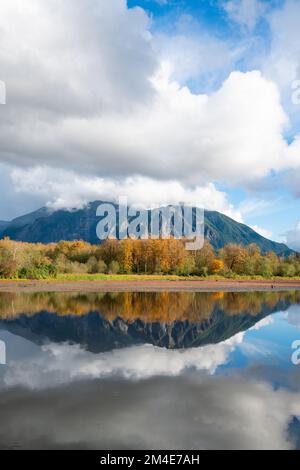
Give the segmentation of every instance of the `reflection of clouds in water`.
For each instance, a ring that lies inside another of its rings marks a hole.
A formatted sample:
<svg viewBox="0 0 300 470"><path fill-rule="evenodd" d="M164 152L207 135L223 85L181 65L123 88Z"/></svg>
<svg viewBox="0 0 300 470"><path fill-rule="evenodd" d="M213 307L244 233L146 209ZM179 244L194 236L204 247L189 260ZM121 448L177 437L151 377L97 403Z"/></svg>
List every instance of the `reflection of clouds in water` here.
<svg viewBox="0 0 300 470"><path fill-rule="evenodd" d="M270 356L274 357L275 354L274 349L274 344L268 340L264 338L259 338L255 336L252 340L244 341L241 347L242 353L248 357L246 358L262 356L266 357ZM274 324L275 320L273 316L269 316L264 318L253 326L247 331L258 331L266 327L270 326Z"/></svg>
<svg viewBox="0 0 300 470"><path fill-rule="evenodd" d="M222 343L184 350L169 350L147 345L122 349L96 355L72 345L51 343L33 351L25 357L13 359L5 370L3 379L6 386L0 393L1 414L0 427L0 448L9 447L19 442L26 448L61 448L190 449L288 449L293 447L288 431L293 416L300 416L300 383L295 368L280 370L265 366L237 369L228 376L213 375L218 366L226 364L231 353L236 349L248 345L243 332ZM274 389L271 383L278 382L280 373L284 374L286 386ZM182 374L188 369L205 370L205 374ZM271 317L257 324L256 330L270 324Z"/></svg>
<svg viewBox="0 0 300 470"><path fill-rule="evenodd" d="M178 375L191 368L208 371L212 375L218 366L225 364L231 352L242 342L244 333L240 333L229 339L219 344L196 348L192 348L184 350L169 350L149 345L145 345L121 349L95 355L82 349L78 345L60 344L51 343L42 347L43 352L29 359L11 361L4 376L4 382L6 386L22 385L31 388L42 388L67 383L74 380L114 376L119 376L130 379L143 379L155 376L173 376Z"/></svg>
<svg viewBox="0 0 300 470"><path fill-rule="evenodd" d="M293 393L286 389L274 389L265 382L234 375L235 377L216 377L208 376L200 380L196 377L156 377L136 382L118 379L110 380L94 380L87 382L78 382L62 387L36 391L13 389L0 393L0 399L3 409L0 425L0 447L11 445L16 442L22 442L24 447L110 448L179 449L227 448L234 449L288 449L292 447L292 443L288 441L288 427L292 416L300 416L300 393Z"/></svg>
<svg viewBox="0 0 300 470"><path fill-rule="evenodd" d="M264 327L271 325L274 323L274 318L271 316L269 316L264 318L258 322L252 327L247 331L250 331L255 330L253 331L259 330Z"/></svg>
<svg viewBox="0 0 300 470"><path fill-rule="evenodd" d="M241 350L246 357L247 355L248 361L251 357L256 359L257 360L259 356L261 356L265 358L270 357L277 357L277 354L275 350L274 352L274 345L275 344L270 341L262 340L255 339L257 340L251 342L251 341L246 342L241 346Z"/></svg>
<svg viewBox="0 0 300 470"><path fill-rule="evenodd" d="M290 307L288 311L288 322L292 325L296 327L300 330L300 306L298 305L294 305Z"/></svg>

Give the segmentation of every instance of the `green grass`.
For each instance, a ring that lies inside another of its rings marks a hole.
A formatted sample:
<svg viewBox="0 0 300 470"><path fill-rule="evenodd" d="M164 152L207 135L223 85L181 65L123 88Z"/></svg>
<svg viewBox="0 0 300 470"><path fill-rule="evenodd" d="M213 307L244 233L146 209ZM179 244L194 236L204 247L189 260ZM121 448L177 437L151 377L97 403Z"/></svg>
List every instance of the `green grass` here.
<svg viewBox="0 0 300 470"><path fill-rule="evenodd" d="M300 280L300 277L275 277L265 278L261 276L249 276L237 275L231 278L227 277L212 275L204 277L202 276L189 276L167 275L119 275L97 274L59 274L56 279L62 281L67 280L71 281L90 280L103 280L107 281L112 280L124 281L149 280L155 280L160 281L169 280L173 281L190 280L233 280L231 281L240 280Z"/></svg>
<svg viewBox="0 0 300 470"><path fill-rule="evenodd" d="M113 275L107 274L58 274L56 280L64 281L65 280L75 281L86 280L122 280L126 281L131 280L174 280L191 279L191 277L186 277L174 275L151 275L117 274ZM193 277L196 279L204 279L199 277Z"/></svg>
<svg viewBox="0 0 300 470"><path fill-rule="evenodd" d="M117 274L113 275L107 274L75 274L58 274L56 278L52 278L42 279L41 281L81 281L135 281L139 280L144 281L150 280L159 281L163 281L170 280L168 281L200 280L204 281L209 280L225 280L236 281L245 280L243 281L252 280L272 281L285 280L295 280L300 281L300 277L275 277L265 278L261 276L250 276L236 275L233 277L225 277L214 275L204 277L200 276L189 276L167 275L122 274ZM14 278L16 279L0 279L2 281L7 281L11 280L25 282L29 280L27 279Z"/></svg>

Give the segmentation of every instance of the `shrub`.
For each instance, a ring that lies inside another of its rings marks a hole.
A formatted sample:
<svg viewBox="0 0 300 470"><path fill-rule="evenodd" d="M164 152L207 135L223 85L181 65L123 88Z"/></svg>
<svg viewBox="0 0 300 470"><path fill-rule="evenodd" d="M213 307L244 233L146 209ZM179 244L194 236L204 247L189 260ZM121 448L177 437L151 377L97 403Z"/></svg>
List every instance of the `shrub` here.
<svg viewBox="0 0 300 470"><path fill-rule="evenodd" d="M106 263L102 260L99 260L98 263L98 271L96 272L101 273L105 273L107 271L107 267Z"/></svg>
<svg viewBox="0 0 300 470"><path fill-rule="evenodd" d="M187 276L188 276L194 273L195 271L195 260L191 257L189 257L185 259L180 268L179 268L177 273L180 275Z"/></svg>
<svg viewBox="0 0 300 470"><path fill-rule="evenodd" d="M94 256L93 256L89 258L87 262L87 267L88 273L93 274L97 273L98 271L98 262L96 257Z"/></svg>
<svg viewBox="0 0 300 470"><path fill-rule="evenodd" d="M26 279L42 279L53 278L57 276L57 268L52 264L39 264L41 265L34 266L24 267L20 269L18 273L18 277Z"/></svg>
<svg viewBox="0 0 300 470"><path fill-rule="evenodd" d="M114 260L109 264L108 271L108 273L111 274L118 274L120 271L120 266L118 262Z"/></svg>
<svg viewBox="0 0 300 470"><path fill-rule="evenodd" d="M219 274L224 268L224 263L223 261L218 259L214 259L213 263L212 264L212 273L215 274Z"/></svg>
<svg viewBox="0 0 300 470"><path fill-rule="evenodd" d="M208 275L208 268L205 266L204 266L198 270L199 275L205 277L209 276Z"/></svg>
<svg viewBox="0 0 300 470"><path fill-rule="evenodd" d="M9 240L10 239L5 239L0 241L0 277L9 278L13 277L16 275L18 267L18 244Z"/></svg>

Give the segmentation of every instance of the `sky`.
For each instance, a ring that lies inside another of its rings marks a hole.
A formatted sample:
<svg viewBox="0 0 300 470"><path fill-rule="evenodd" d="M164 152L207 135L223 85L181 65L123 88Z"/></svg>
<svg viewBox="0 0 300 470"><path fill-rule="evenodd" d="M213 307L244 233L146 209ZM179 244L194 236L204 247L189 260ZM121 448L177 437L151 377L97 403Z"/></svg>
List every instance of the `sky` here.
<svg viewBox="0 0 300 470"><path fill-rule="evenodd" d="M286 242L292 248L300 249L300 42L299 38L300 0L110 0L44 0L0 0L0 103L0 129L0 220L8 220L45 205L55 209L81 207L89 201L97 199L111 200L127 195L129 202L147 206L185 201L223 213L250 226L268 238Z"/></svg>

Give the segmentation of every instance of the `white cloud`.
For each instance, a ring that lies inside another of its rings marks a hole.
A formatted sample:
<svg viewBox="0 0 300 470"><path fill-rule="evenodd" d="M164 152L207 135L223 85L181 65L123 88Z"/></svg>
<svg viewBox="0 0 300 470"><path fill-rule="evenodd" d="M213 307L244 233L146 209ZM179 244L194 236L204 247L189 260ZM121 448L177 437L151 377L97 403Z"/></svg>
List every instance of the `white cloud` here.
<svg viewBox="0 0 300 470"><path fill-rule="evenodd" d="M29 7L19 0L2 0L0 10L0 31L3 45L1 52L2 75L8 87L8 104L0 118L1 160L20 166L32 167L38 165L71 168L76 172L116 178L131 176L135 174L163 180L171 179L191 184L201 184L218 180L236 184L244 184L267 176L271 170L279 170L286 165L286 144L281 135L287 120L280 103L280 97L276 86L256 71L247 73L233 72L218 90L210 95L196 95L170 78L170 71L166 64L159 64L154 52L148 17L142 9L127 9L125 1L107 2L103 0L73 3L69 0L64 2L32 0ZM13 20L14 30L8 26Z"/></svg>
<svg viewBox="0 0 300 470"><path fill-rule="evenodd" d="M262 71L265 76L276 82L280 90L282 102L286 111L289 115L291 123L289 133L292 137L299 132L300 120L299 104L294 103L293 95L295 94L295 89L293 89L293 83L300 79L300 54L299 31L300 4L298 0L286 0L280 7L271 11L267 17L269 21L271 43L269 52L262 63ZM299 150L298 152L298 161L299 159Z"/></svg>
<svg viewBox="0 0 300 470"><path fill-rule="evenodd" d="M288 88L290 95L290 102L292 91L291 87L293 80L299 78L300 55L299 32L299 27L300 5L298 0L286 0L283 4L281 8L274 10L268 17L271 30L271 51L265 66L265 73L279 84L282 89Z"/></svg>
<svg viewBox="0 0 300 470"><path fill-rule="evenodd" d="M105 178L80 176L70 171L58 171L47 167L36 167L28 170L20 169L13 169L11 175L13 186L17 192L43 198L48 201L48 206L54 209L81 207L91 201L98 200L117 201L120 196L127 196L129 204L137 204L148 207L170 204L178 204L182 202L190 203L206 209L217 210L239 221L243 220L240 213L228 200L226 193L218 190L212 183L192 188L187 187L177 181L158 181L154 179L138 176L130 177L120 180Z"/></svg>
<svg viewBox="0 0 300 470"><path fill-rule="evenodd" d="M270 211L274 206L274 204L278 202L276 201L272 200L259 199L251 197L246 199L240 203L239 208L243 216L247 216L253 214L253 213L258 214L270 213Z"/></svg>
<svg viewBox="0 0 300 470"><path fill-rule="evenodd" d="M247 331L253 330L255 331L260 330L260 329L273 324L274 323L274 319L271 315L264 318L258 322L252 327Z"/></svg>
<svg viewBox="0 0 300 470"><path fill-rule="evenodd" d="M289 308L287 316L288 320L289 323L294 326L300 330L300 312L299 305L293 305Z"/></svg>
<svg viewBox="0 0 300 470"><path fill-rule="evenodd" d="M300 251L300 220L296 225L294 229L290 230L286 233L286 241L287 245L295 250Z"/></svg>
<svg viewBox="0 0 300 470"><path fill-rule="evenodd" d="M286 119L280 104L276 87L261 76L259 72L243 73L236 72L231 74L219 91L210 96L202 95L195 96L186 88L181 88L174 82L170 82L164 73L153 81L157 93L153 103L126 117L122 114L93 116L88 119L80 117L45 123L39 122L32 129L32 122L23 121L21 130L14 122L13 139L8 140L7 128L2 129L2 147L7 150L2 153L2 158L6 160L8 151L20 165L49 164L67 167L71 164L74 169L106 176L114 176L139 174L150 177L184 180L189 183L216 179L238 184L267 176L272 169L281 169L285 163L284 156L285 144L281 136L281 131Z"/></svg>
<svg viewBox="0 0 300 470"><path fill-rule="evenodd" d="M223 8L227 13L230 19L251 31L254 29L258 21L265 13L267 8L266 3L261 2L257 0L234 0L230 1L223 2Z"/></svg>
<svg viewBox="0 0 300 470"><path fill-rule="evenodd" d="M229 74L233 67L234 61L241 57L244 51L240 44L237 46L216 37L209 33L202 24L189 14L183 14L177 20L175 24L173 34L157 31L153 36L153 45L157 56L162 63L168 63L170 67L170 73L171 79L176 81L182 85L186 84L192 79L195 86L197 83L197 88L203 90L214 88L220 84Z"/></svg>
<svg viewBox="0 0 300 470"><path fill-rule="evenodd" d="M1 190L0 207L0 220L10 220L14 217L36 210L37 207L41 207L45 202L45 198L42 197L36 193L18 193L13 186L11 178L12 167L5 165L0 163L0 186Z"/></svg>
<svg viewBox="0 0 300 470"><path fill-rule="evenodd" d="M259 234L266 238L271 239L273 235L271 230L270 232L269 230L263 228L256 225L250 225L251 228Z"/></svg>
<svg viewBox="0 0 300 470"><path fill-rule="evenodd" d="M152 75L158 65L152 50L149 29L149 18L141 8L128 9L125 0L115 0L111 3L104 0L80 0L75 4L70 0L50 0L34 0L26 4L21 0L2 0L0 8L1 58L1 79L6 82L8 93L8 103L5 116L15 118L16 107L19 113L25 112L32 120L41 122L75 115L84 117L102 111L131 108L137 102L144 101L152 92L148 77ZM37 109L41 115L36 115Z"/></svg>

